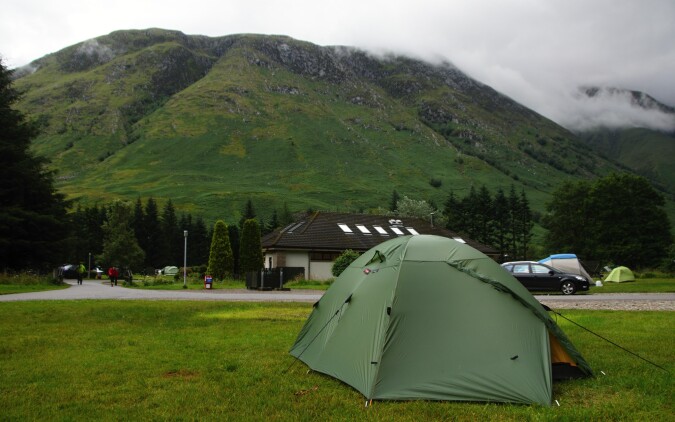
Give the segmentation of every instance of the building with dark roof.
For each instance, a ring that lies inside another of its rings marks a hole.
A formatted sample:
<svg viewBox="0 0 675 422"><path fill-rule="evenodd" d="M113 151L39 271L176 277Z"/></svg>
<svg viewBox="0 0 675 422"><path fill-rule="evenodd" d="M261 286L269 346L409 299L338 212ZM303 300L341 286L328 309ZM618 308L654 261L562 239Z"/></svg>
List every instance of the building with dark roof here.
<svg viewBox="0 0 675 422"><path fill-rule="evenodd" d="M262 245L265 263L265 268L288 267L305 267L305 279L325 280L333 277L331 271L333 262L343 251L350 249L361 253L387 240L398 236L428 234L448 237L467 244L496 260L499 254L497 250L421 219L364 214L353 214L326 212L315 212L308 214L282 229L278 229L262 238Z"/></svg>

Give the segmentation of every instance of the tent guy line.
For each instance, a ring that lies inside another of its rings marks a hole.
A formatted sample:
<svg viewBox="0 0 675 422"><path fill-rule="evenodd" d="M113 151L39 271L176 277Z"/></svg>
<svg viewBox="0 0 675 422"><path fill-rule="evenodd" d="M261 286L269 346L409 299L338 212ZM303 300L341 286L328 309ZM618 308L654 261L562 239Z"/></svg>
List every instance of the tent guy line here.
<svg viewBox="0 0 675 422"><path fill-rule="evenodd" d="M557 315L588 332L617 347L650 364L670 374L668 370L661 366L620 345L585 327L565 316L559 312L545 305L543 305L546 310L552 312Z"/></svg>

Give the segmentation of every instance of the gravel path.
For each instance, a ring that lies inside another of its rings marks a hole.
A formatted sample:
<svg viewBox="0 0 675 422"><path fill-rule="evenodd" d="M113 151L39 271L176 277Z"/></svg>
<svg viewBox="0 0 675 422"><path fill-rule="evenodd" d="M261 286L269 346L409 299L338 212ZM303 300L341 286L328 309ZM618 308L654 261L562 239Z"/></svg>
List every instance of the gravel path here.
<svg viewBox="0 0 675 422"><path fill-rule="evenodd" d="M91 299L144 300L202 300L225 301L270 302L305 302L314 303L320 299L324 291L303 290L283 291L259 291L242 289L190 290L154 290L130 289L119 286L111 287L108 282L97 280L84 281L82 285L77 285L76 280L65 280L71 286L67 289L38 292L0 295L0 302L36 300L80 300ZM675 311L675 293L599 293L591 295L574 295L570 296L554 295L534 295L539 301L553 309L641 310L666 311Z"/></svg>
<svg viewBox="0 0 675 422"><path fill-rule="evenodd" d="M601 310L615 310L638 311L644 310L655 311L675 311L675 293L602 293L590 295L556 296L551 295L539 296L535 296L541 303L546 305L553 309L578 309Z"/></svg>

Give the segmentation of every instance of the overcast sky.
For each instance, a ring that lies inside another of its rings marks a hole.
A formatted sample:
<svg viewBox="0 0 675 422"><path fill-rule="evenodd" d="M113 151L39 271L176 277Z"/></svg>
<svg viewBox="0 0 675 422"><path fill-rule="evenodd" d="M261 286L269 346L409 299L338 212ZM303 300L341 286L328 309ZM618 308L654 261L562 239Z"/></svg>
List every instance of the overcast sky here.
<svg viewBox="0 0 675 422"><path fill-rule="evenodd" d="M2 5L0 17L0 54L8 67L18 67L63 48L116 30L158 28L178 30L188 34L219 36L241 33L282 34L321 45L347 45L380 52L397 52L429 60L448 60L473 77L569 128L584 128L599 123L629 126L647 126L675 131L675 118L655 112L645 112L607 95L589 100L578 95L578 87L585 85L610 86L643 91L670 106L675 106L675 0L286 0L115 0L9 0Z"/></svg>

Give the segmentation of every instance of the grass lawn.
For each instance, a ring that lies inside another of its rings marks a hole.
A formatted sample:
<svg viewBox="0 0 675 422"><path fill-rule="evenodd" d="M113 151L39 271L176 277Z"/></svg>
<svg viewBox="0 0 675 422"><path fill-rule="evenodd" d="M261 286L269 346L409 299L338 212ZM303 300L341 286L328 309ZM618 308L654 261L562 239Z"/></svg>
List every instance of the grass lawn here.
<svg viewBox="0 0 675 422"><path fill-rule="evenodd" d="M639 279L634 282L614 283L606 283L601 287L597 287L593 284L588 292L581 292L577 294L618 293L658 293L675 292L675 278L647 278L645 279ZM134 279L136 288L166 290L178 290L183 288L183 283L182 278L178 281L173 281L173 278L165 278L164 283L160 284L153 284L154 277L147 277L148 283L143 283L144 277ZM318 290L326 290L331 286L331 281L309 280L288 281L284 286L293 290L307 289ZM244 280L226 280L213 282L213 289L241 289L246 288ZM187 282L188 289L203 289L204 285L202 280L192 279L188 279Z"/></svg>
<svg viewBox="0 0 675 422"><path fill-rule="evenodd" d="M636 281L619 283L607 282L603 282L603 287L591 286L590 293L656 293L675 292L675 278L645 278L643 279L636 279Z"/></svg>
<svg viewBox="0 0 675 422"><path fill-rule="evenodd" d="M0 295L8 294L33 292L51 290L64 289L70 287L66 284L57 284L52 276L46 275L34 275L22 273L18 274L14 274L0 273Z"/></svg>
<svg viewBox="0 0 675 422"><path fill-rule="evenodd" d="M479 403L428 402L377 402L365 409L363 397L353 389L328 376L307 371L307 367L287 354L312 307L308 304L141 301L38 301L0 303L0 405L3 420L140 420L173 419L208 420L434 420L673 420L673 377L565 321L558 321L597 373L595 378L554 385L554 398L561 404L550 407ZM562 314L674 372L675 337L672 312L572 311Z"/></svg>

